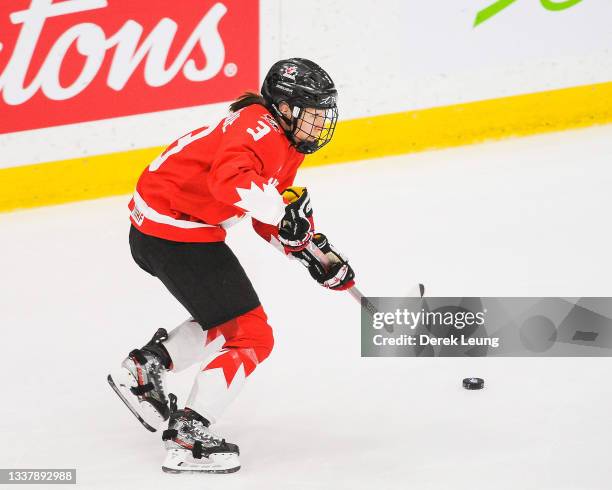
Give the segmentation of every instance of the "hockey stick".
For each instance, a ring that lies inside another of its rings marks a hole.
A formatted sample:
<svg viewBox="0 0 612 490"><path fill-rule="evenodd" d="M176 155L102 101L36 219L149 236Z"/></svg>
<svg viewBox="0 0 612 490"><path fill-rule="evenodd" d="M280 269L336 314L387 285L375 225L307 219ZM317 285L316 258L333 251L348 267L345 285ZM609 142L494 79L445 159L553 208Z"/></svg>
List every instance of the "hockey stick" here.
<svg viewBox="0 0 612 490"><path fill-rule="evenodd" d="M355 286L348 289L349 294L372 315L379 312L375 305ZM320 261L323 266L328 267L332 264L328 257L310 240L306 248ZM422 283L418 283L420 298L424 297L425 287Z"/></svg>
<svg viewBox="0 0 612 490"><path fill-rule="evenodd" d="M365 308L372 317L377 313L379 313L379 311L373 303L355 286L348 289L349 294L364 308ZM419 282L419 293L421 298L424 296L425 288L423 284ZM385 329L389 332L393 332L393 328L391 325L385 324Z"/></svg>
<svg viewBox="0 0 612 490"><path fill-rule="evenodd" d="M370 315L374 318L374 315L379 312L375 305L365 296L361 292L356 286L352 286L348 291L354 299L355 299L359 302L361 306L367 310ZM392 333L394 329L393 325L385 323L384 327L387 332ZM419 293L421 298L423 297L425 290L423 283L419 283Z"/></svg>

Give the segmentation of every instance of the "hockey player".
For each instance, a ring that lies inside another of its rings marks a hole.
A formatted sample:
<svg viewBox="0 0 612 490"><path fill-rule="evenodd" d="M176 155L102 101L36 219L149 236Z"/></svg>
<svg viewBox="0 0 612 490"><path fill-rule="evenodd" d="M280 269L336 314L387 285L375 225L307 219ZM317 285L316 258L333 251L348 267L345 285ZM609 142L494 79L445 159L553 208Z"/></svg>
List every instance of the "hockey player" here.
<svg viewBox="0 0 612 490"><path fill-rule="evenodd" d="M313 215L307 189L293 186L294 177L305 156L318 150L331 141L337 121L336 89L329 75L318 65L306 59L292 58L275 63L264 79L260 94L246 93L230 105L230 114L217 125L197 129L175 141L142 173L129 206L131 213L130 247L133 258L142 269L159 279L192 316L169 333L161 328L145 346L131 351L117 372L108 376L108 381L126 405L147 429L154 431L166 420L170 424L163 433L167 454L161 469L168 472L196 472L225 473L240 469L238 447L215 435L210 429L243 386L245 380L270 353L273 346L273 335L263 308L244 270L224 240L228 226L249 215L256 232L289 256L297 258L321 285L336 291L353 287L354 273L346 258L331 246L324 235L315 233ZM184 408L177 411L175 396L166 392L164 381L166 373L182 371L197 362L203 362Z"/></svg>

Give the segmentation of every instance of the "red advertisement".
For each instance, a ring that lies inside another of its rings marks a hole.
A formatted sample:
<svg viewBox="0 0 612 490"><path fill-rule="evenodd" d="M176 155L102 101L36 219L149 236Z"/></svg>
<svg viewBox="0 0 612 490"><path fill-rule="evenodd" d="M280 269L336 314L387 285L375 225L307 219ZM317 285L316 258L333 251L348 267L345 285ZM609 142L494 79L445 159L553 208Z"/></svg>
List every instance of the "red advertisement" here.
<svg viewBox="0 0 612 490"><path fill-rule="evenodd" d="M246 89L258 89L259 53L259 2L255 0L182 0L173 2L164 0L6 0L0 3L0 133L4 133L179 108L231 100Z"/></svg>

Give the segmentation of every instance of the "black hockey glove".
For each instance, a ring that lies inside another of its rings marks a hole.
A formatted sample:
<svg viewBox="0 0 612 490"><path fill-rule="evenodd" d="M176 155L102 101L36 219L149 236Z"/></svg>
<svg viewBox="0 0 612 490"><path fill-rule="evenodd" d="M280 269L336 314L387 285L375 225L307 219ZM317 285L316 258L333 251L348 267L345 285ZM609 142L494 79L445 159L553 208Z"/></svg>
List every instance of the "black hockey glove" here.
<svg viewBox="0 0 612 490"><path fill-rule="evenodd" d="M318 283L327 288L335 290L345 290L354 286L354 279L355 275L353 269L348 263L348 259L344 256L331 245L324 234L318 233L312 237L312 246L315 246L325 256L324 260L319 253L314 253L310 250L310 246L300 251L290 253L295 257L307 268L311 275Z"/></svg>
<svg viewBox="0 0 612 490"><path fill-rule="evenodd" d="M289 187L282 192L283 199L289 203L285 208L285 214L279 224L278 234L279 240L287 252L290 252L302 250L312 238L314 231L314 226L313 215L309 197L306 188L300 187Z"/></svg>

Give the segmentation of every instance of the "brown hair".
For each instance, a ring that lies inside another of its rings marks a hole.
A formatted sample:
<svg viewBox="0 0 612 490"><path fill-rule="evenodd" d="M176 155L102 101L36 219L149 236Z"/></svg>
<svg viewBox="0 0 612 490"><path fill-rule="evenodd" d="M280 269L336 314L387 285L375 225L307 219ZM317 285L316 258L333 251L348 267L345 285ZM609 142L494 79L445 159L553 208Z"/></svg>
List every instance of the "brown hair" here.
<svg viewBox="0 0 612 490"><path fill-rule="evenodd" d="M243 108L254 104L258 104L266 106L266 103L264 99L259 93L251 92L245 92L240 96L233 102L231 104L229 108L231 112L235 112Z"/></svg>

